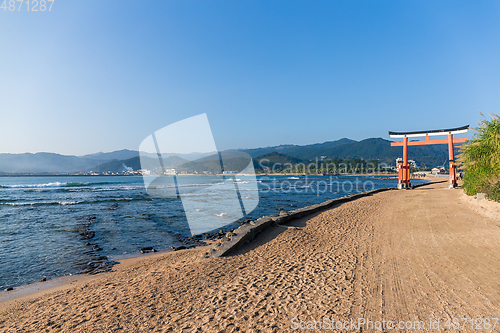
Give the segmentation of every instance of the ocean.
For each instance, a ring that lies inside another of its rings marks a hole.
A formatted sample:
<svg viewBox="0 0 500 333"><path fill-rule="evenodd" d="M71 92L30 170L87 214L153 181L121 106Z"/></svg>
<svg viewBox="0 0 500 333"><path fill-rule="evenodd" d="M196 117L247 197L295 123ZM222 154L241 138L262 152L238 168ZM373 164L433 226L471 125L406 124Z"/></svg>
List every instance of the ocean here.
<svg viewBox="0 0 500 333"><path fill-rule="evenodd" d="M153 197L145 190L142 177L128 176L49 176L27 177L0 177L0 290L51 278L82 273L95 273L109 269L113 264L112 260L120 257L140 255L140 249L147 246L161 251L171 247L183 246L191 235L181 199L177 197ZM396 187L397 180L385 177L275 176L260 176L256 177L237 176L236 181L241 184L256 183L254 196L260 199L256 208L238 221L228 218L233 213L213 202L214 218L226 219L226 225L202 236L206 238L220 230L226 231L234 228L245 221L253 220L265 215L279 214L280 210L290 210L307 206L347 195L377 188ZM182 176L177 179L186 187L206 187L213 179L208 176ZM206 191L192 192L185 195L200 196L199 200L205 200L211 194ZM219 192L215 194L221 201L234 194ZM423 183L423 180L412 180L413 184Z"/></svg>

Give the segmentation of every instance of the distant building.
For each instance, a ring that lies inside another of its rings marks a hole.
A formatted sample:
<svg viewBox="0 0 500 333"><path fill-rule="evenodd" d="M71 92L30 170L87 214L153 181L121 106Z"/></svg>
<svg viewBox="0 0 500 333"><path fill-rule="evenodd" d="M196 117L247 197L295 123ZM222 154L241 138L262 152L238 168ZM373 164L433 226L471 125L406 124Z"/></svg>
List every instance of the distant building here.
<svg viewBox="0 0 500 333"><path fill-rule="evenodd" d="M165 169L164 173L162 174L167 175L173 175L177 174L177 172L175 168L170 168L172 169Z"/></svg>
<svg viewBox="0 0 500 333"><path fill-rule="evenodd" d="M436 167L431 169L431 173L435 175L442 173L440 174L446 173L446 169L442 167Z"/></svg>
<svg viewBox="0 0 500 333"><path fill-rule="evenodd" d="M411 168L418 168L417 163L413 160L408 160L408 162ZM398 163L403 162L403 159L400 157L396 159L396 168L398 167Z"/></svg>

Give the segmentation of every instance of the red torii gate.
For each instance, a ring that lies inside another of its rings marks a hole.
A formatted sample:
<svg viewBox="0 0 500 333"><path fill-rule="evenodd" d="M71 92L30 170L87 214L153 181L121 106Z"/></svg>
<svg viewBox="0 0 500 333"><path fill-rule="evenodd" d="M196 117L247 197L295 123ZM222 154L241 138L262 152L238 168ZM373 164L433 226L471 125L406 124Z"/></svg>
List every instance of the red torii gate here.
<svg viewBox="0 0 500 333"><path fill-rule="evenodd" d="M405 189L410 188L410 168L408 162L408 146L442 144L448 144L449 152L449 188L453 188L457 186L456 165L454 157L453 143L463 143L468 140L465 138L454 139L452 135L465 133L469 130L469 125L457 128L425 131L409 132L389 132L390 138L403 138L403 142L392 142L391 146L403 146L403 161L398 163L398 189ZM440 135L448 135L448 139L434 140L429 140L429 136L437 136ZM408 138L415 137L421 137L425 135L425 140L415 141L408 141Z"/></svg>

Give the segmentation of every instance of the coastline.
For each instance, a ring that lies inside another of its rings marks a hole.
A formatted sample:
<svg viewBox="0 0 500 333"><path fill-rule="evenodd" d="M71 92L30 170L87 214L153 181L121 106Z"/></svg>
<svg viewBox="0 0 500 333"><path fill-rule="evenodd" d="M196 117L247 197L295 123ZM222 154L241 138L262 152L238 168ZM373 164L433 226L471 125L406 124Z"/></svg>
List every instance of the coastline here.
<svg viewBox="0 0 500 333"><path fill-rule="evenodd" d="M309 173L266 173L244 174L208 174L180 173L175 176L234 176L238 175L245 176L373 176L384 176L397 177L397 174L383 173L365 173L361 174L345 173L325 174ZM0 177L142 177L142 175L128 174L0 174Z"/></svg>
<svg viewBox="0 0 500 333"><path fill-rule="evenodd" d="M275 223L282 224L290 220L310 215L320 211L326 210L334 204L354 200L367 195L371 195L380 191L390 190L396 188L383 188L376 190L347 195L337 199L327 200L322 203L297 209L283 216L263 216L256 220L251 224L244 224L230 231L231 232L238 230L237 236L227 242L211 239L205 240L206 245L198 246L194 246L180 251L190 250L194 248L198 249L202 253L217 257L226 255L240 246L242 236L249 236L241 234L241 229L245 229L245 233L251 234L251 237L245 237L243 241L249 241L266 228ZM40 281L16 287L10 291L0 291L0 309L14 302L37 297L48 293L66 289L95 279L102 275L110 273L110 271L97 272L99 273L90 274L84 273L80 274L60 276L46 281ZM122 264L127 265L135 263L143 258L147 258L151 256L156 256L177 251L170 249L161 249L154 252L138 253L108 257L109 261L117 262L113 266L112 270ZM346 174L342 176L360 177L373 176L383 176L386 174ZM420 184L420 186L439 180L428 177L429 183ZM257 221L265 222L262 226L254 224L262 224ZM290 174L280 176L294 176ZM299 214L299 217L294 217L295 214Z"/></svg>
<svg viewBox="0 0 500 333"><path fill-rule="evenodd" d="M0 293L0 312L19 302L29 301L39 297L49 294L66 290L72 288L77 288L92 281L101 279L106 276L112 273L118 273L124 269L132 266L139 265L145 260L152 259L166 255L175 255L176 252L168 249L151 253L113 257L109 258L117 262L111 271L94 274L81 274L69 275L55 278L42 282L37 282L17 287L14 290ZM204 247L200 246L192 249L179 250L186 251Z"/></svg>
<svg viewBox="0 0 500 333"><path fill-rule="evenodd" d="M78 286L100 278L100 277L115 271L115 268L121 268L139 264L143 260L177 252L176 250L168 249L161 249L154 252L140 253L117 256L110 256L108 260L116 262L110 271L105 271L93 274L87 274L85 273L58 277L45 281L41 281L19 286L10 291L4 291L0 292L0 311L5 308L14 303L31 299L55 292ZM205 240L206 245L200 246L194 246L180 251L198 250L203 256L208 255L212 257L217 257L226 255L241 246L243 236L249 236L241 233L244 228L246 233L251 235L251 237L245 237L243 241L251 241L256 235L275 223L282 224L294 219L299 219L329 209L335 204L354 200L377 193L381 191L391 190L396 188L384 188L376 190L349 195L336 199L328 200L316 205L300 208L284 215L268 216L263 216L255 221L251 224L244 224L230 232L237 231L237 236L239 236L225 242L222 240ZM430 184L434 179L429 177L429 183L419 185L424 186ZM363 175L354 175L348 174L352 176L366 176L371 174Z"/></svg>
<svg viewBox="0 0 500 333"><path fill-rule="evenodd" d="M139 249L150 247L162 251L168 250L171 246L178 247L196 245L201 242L199 238L186 237L174 233L175 242L165 243L150 241L138 242L139 246L134 247L123 245L123 251L120 244L105 244L101 237L101 234L97 234L94 241L84 240L85 250L92 248L92 252L96 248L95 252L98 257L93 258L88 256L82 255L83 269L73 269L70 263L79 262L79 255L74 255L66 260L68 269L60 270L58 274L50 274L51 266L47 265L45 269L49 274L23 274L22 278L15 281L11 281L11 277L17 274L15 267L22 265L24 261L30 259L18 255L13 252L11 256L7 262L11 262L10 269L3 272L2 281L2 289L0 289L0 299L4 290L12 288L16 289L22 286L36 282L43 278L52 279L62 276L61 273L77 275L82 272L94 274L96 270L104 271L113 264L113 259L117 256L121 259L121 253L130 253L125 257L141 256ZM12 205L23 204L26 202L34 201L38 204L39 198L31 199L30 187L44 187L47 185L55 184L57 188L64 188L67 184L71 184L71 188L60 191L47 191L43 192L51 195L55 193L53 198L47 199L48 202L52 202L60 204L47 207L54 212L73 210L79 211L74 214L65 216L61 215L60 225L72 224L75 218L76 225L71 227L79 230L80 236L76 233L67 235L69 238L76 236L77 238L94 236L93 230L97 232L101 226L107 227L104 224L108 216L113 215L113 210L117 208L113 198L109 199L112 205L101 205L104 210L92 212L94 206L88 206L89 210L81 211L80 201L86 204L91 202L95 199L81 199L76 197L73 199L63 199L59 198L59 192L71 191L71 193L79 193L80 190L74 192L73 185L84 185L107 184L105 185L96 185L98 191L102 188L113 187L115 183L107 183L113 181L109 179L100 179L95 182L90 178L85 180L73 179L75 180L57 179L51 180L50 184L45 184L44 179L36 180L29 179L19 183L26 184L26 197L21 201L16 202ZM343 196L350 195L358 191L369 190L373 188L371 183L365 188L358 189L358 180L356 180L356 187L345 192L344 188L340 189L337 184L337 190L331 190L323 196L324 191L319 195L314 194L314 188L300 183L305 181L310 182L329 181L331 177L325 177L297 178L292 178L291 183L297 182L297 185L292 184L300 188L295 192L300 193L297 197L289 198L285 193L284 195L279 192L279 182L283 181L288 177L283 177L276 179L272 182L278 182L278 187L274 184L270 185L264 183L265 189L272 189L272 192L264 193L261 200L262 201L261 210L253 214L246 220L231 224L224 228L224 232L233 231L234 228L238 228L242 223L250 224L250 220L254 221L262 217L272 215L278 213L282 210L293 210L301 208L305 206L322 204L326 201ZM376 187L386 187L391 185L394 181L378 180L372 178L363 180L370 180L377 184ZM120 198L135 198L135 194L142 200L141 193L135 193L131 194L127 191L126 193L120 193ZM223 238L225 234L219 235L216 229L216 233L207 234L205 238L208 240ZM346 182L353 181L357 178L363 181L362 177L338 179L339 182ZM57 256L54 251L47 251L52 256L53 260L58 261ZM118 179L116 184L126 183L126 178ZM111 253L108 250L118 248L118 250ZM296 200L298 196L306 200ZM15 228L15 221L11 221L14 228ZM97 192L100 193L113 193L115 192ZM127 205L125 205L123 210L127 210ZM105 250L97 253L101 248ZM131 181L137 182L139 178ZM99 202L104 200L100 199L95 201ZM130 206L131 208L136 209L135 206ZM47 225L45 222L39 225ZM65 206L66 201L70 204ZM130 223L135 221L126 220ZM93 219L99 223L95 224ZM137 209L144 209L144 206ZM47 250L42 248L42 252ZM61 200L67 200L61 203ZM103 257L105 262L102 263ZM68 226L68 230L72 230ZM86 267L84 263L88 263ZM273 199L277 196L276 200Z"/></svg>
<svg viewBox="0 0 500 333"><path fill-rule="evenodd" d="M158 256L167 253L176 252L176 250L168 249L161 249L154 252L138 253L114 256L109 256L107 261L116 262L109 271L104 271L92 274L85 273L56 277L46 281L39 281L24 285L18 286L10 291L0 291L0 310L15 302L38 297L49 293L67 289L96 279L103 275L113 272L115 267L122 265L126 266L132 264L136 263L143 258L147 258L151 256ZM234 243L241 240L239 237L226 242L210 239L203 240L207 245L189 247L178 251L192 250L196 248L202 253L207 253L211 256L219 256L227 254L235 248ZM317 209L322 210L328 209L328 204L334 201L342 202L355 199L366 195L371 195L366 192L360 192L362 193L347 195L338 199L328 200L310 207L304 207L296 210L306 216L315 213ZM255 222L261 220L274 222L277 218L274 216L263 216L250 224L245 224L230 231L231 232L246 226L253 235L253 229L255 229ZM260 232L269 226L269 222L264 226L257 226ZM213 246L218 243L224 246L218 247ZM312 212L306 212L312 208L316 210ZM278 217L279 220L283 220L283 216ZM292 216L287 216L286 221ZM285 221L277 221L282 224ZM242 235L238 232L238 237ZM351 195L355 198L350 199ZM364 175L355 175L359 177Z"/></svg>
<svg viewBox="0 0 500 333"><path fill-rule="evenodd" d="M39 331L135 330L142 325L145 330L201 330L205 332L249 330L273 331L289 329L291 318L312 319L330 313L334 318L343 319L369 316L372 320L385 319L437 318L449 316L491 316L500 309L500 302L495 288L497 279L496 264L498 259L499 221L488 218L482 219L467 205L458 201L462 191L446 189L446 185L437 182L408 191L387 191L348 202L303 218L287 222L284 226L274 226L226 257L202 258L203 247L168 253L161 253L123 260L112 272L101 274L90 281L73 281L66 289L52 290L3 305L1 309L0 329L10 331L23 330L29 332ZM472 263L481 265L482 271L469 270ZM482 239L483 247L477 248L477 239Z"/></svg>

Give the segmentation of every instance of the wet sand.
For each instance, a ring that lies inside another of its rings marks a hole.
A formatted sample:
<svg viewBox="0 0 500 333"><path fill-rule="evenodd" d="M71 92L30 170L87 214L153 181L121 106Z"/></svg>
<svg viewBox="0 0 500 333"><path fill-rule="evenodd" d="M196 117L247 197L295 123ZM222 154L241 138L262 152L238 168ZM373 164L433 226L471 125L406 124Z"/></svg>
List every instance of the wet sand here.
<svg viewBox="0 0 500 333"><path fill-rule="evenodd" d="M500 318L500 216L495 214L496 204L479 208L477 202L463 197L462 190L449 190L446 183L437 183L405 191L387 191L342 204L326 211L280 226L272 227L226 258L202 258L206 248L200 248L125 260L110 273L105 273L92 280L75 281L73 285L8 302L0 306L0 332L215 332L289 332L295 323L328 318L345 321L367 318L371 320L422 321L426 324L421 331L430 331L429 320L440 320L440 329L432 332L444 330L447 318ZM467 326L459 331L474 331Z"/></svg>

